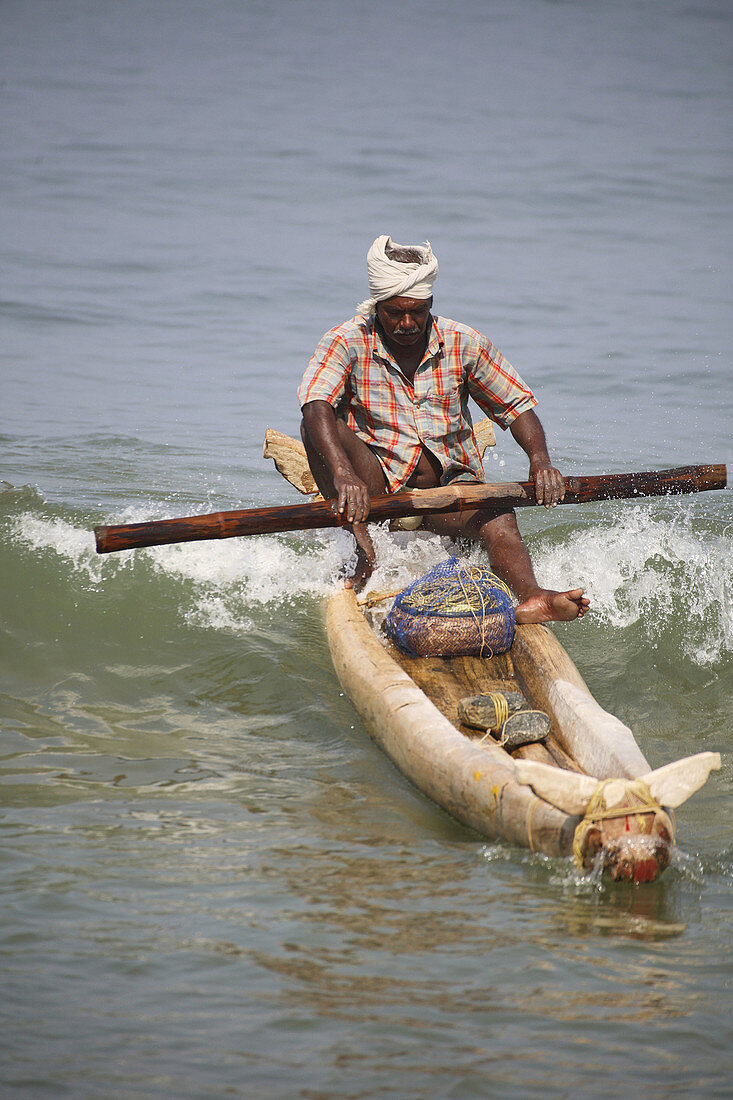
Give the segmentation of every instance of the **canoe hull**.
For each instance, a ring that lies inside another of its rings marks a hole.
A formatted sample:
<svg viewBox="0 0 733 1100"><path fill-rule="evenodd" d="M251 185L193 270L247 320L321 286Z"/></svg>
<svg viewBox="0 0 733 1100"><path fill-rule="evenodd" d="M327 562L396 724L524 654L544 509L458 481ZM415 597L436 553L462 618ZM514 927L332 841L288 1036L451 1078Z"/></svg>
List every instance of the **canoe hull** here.
<svg viewBox="0 0 733 1100"><path fill-rule="evenodd" d="M496 745L476 747L441 712L392 657L373 632L351 591L345 590L330 600L327 616L329 642L336 671L345 693L350 697L373 739L407 778L456 819L488 837L504 839L552 855L567 855L571 850L577 818L563 813L535 796L531 789L515 782L510 757Z"/></svg>
<svg viewBox="0 0 733 1100"><path fill-rule="evenodd" d="M535 795L530 787L516 781L511 757L492 739L477 744L450 717L455 711L448 689L425 692L402 665L407 664L415 674L439 676L447 662L424 660L415 665L377 637L351 590L344 589L330 600L327 612L328 637L334 666L345 693L349 696L373 739L413 784L457 820L490 839L501 839L550 856L570 856L579 817L567 814ZM509 665L511 672L532 704L547 710L560 746L574 758L579 743L589 771L603 778L610 775L636 777L650 769L627 727L598 707L563 647L548 629L519 626ZM496 686L496 670L490 661L470 658L472 686L478 688L476 677L486 676L487 691Z"/></svg>

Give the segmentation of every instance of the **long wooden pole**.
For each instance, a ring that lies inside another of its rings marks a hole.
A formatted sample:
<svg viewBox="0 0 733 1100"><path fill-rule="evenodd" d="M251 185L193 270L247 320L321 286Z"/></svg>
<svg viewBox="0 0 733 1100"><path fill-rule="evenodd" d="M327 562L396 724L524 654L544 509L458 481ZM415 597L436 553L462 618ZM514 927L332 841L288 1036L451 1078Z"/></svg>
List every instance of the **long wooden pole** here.
<svg viewBox="0 0 733 1100"><path fill-rule="evenodd" d="M222 512L205 515L95 528L96 547L99 554L155 545L346 525L343 517L338 514L334 501L317 501L293 505ZM402 491L372 498L369 521L377 521L433 513L444 513L481 507L499 510L536 504L533 482L488 484L463 482L431 489ZM565 504L697 492L725 488L727 484L726 465L716 464L681 467L668 470L565 478Z"/></svg>

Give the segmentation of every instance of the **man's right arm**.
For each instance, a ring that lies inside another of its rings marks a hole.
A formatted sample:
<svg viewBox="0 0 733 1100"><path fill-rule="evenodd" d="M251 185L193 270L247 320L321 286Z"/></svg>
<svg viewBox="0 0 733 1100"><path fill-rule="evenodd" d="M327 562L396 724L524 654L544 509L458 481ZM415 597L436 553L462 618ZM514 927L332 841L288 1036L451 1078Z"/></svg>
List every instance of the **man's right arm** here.
<svg viewBox="0 0 733 1100"><path fill-rule="evenodd" d="M322 494L328 498L337 500L338 511L350 523L366 521L370 510L370 498L367 486L357 475L342 443L334 410L329 402L322 400L314 400L303 405L302 410L305 430L309 441L321 461L322 469L312 471ZM324 473L330 483L322 484Z"/></svg>

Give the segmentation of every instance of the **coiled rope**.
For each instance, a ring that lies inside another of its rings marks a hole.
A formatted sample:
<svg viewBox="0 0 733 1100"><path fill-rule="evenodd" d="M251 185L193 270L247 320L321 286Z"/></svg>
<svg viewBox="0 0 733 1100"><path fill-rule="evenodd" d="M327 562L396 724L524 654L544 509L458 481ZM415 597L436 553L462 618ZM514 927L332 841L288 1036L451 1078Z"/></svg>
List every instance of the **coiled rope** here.
<svg viewBox="0 0 733 1100"><path fill-rule="evenodd" d="M453 585L447 584L444 577L422 583L411 590L405 604L418 612L438 614L449 616L480 612L484 616L488 607L480 581L501 589L511 600L512 592L502 580L485 568L478 566L463 566L456 563L455 578L458 583ZM469 586L464 582L464 578L471 582Z"/></svg>

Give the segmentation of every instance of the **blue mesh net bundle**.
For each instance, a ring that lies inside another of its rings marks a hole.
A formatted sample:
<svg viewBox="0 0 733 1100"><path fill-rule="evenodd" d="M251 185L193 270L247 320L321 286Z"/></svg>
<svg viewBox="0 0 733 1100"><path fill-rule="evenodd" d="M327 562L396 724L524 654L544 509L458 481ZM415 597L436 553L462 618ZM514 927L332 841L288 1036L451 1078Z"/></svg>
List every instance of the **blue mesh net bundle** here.
<svg viewBox="0 0 733 1100"><path fill-rule="evenodd" d="M504 583L487 568L475 565L463 565L453 556L413 582L398 595L385 621L387 633L402 651L412 656L456 656L477 655L487 657L507 651L512 644L515 626L515 616L511 593Z"/></svg>

